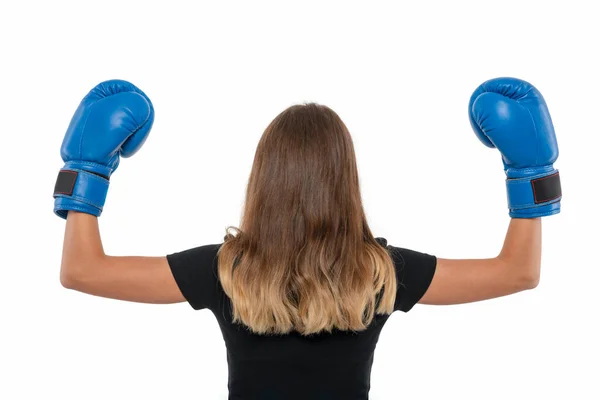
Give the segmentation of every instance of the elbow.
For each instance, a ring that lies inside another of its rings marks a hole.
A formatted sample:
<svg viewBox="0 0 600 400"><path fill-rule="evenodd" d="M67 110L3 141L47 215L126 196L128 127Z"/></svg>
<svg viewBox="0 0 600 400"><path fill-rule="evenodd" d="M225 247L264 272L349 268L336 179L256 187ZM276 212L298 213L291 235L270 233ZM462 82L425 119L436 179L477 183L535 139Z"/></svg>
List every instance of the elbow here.
<svg viewBox="0 0 600 400"><path fill-rule="evenodd" d="M78 290L81 285L82 281L82 274L80 270L76 268L71 265L65 265L63 262L60 273L60 283L64 288L74 290Z"/></svg>
<svg viewBox="0 0 600 400"><path fill-rule="evenodd" d="M533 265L524 265L518 266L517 280L518 280L521 290L530 290L534 289L539 285L540 279L540 265L536 263Z"/></svg>
<svg viewBox="0 0 600 400"><path fill-rule="evenodd" d="M60 282L63 287L67 289L75 290L77 286L77 278L72 274L65 273L61 272L60 277Z"/></svg>
<svg viewBox="0 0 600 400"><path fill-rule="evenodd" d="M528 274L521 279L521 283L523 290L531 290L536 288L539 284L540 279L539 272L538 273Z"/></svg>
<svg viewBox="0 0 600 400"><path fill-rule="evenodd" d="M540 279L540 263L538 262L514 260L508 260L500 258L503 262L510 278L513 292L516 292L535 289L539 285Z"/></svg>
<svg viewBox="0 0 600 400"><path fill-rule="evenodd" d="M104 259L94 259L96 260L91 260L72 262L63 262L61 266L60 277L60 283L64 288L79 291L85 291L97 280L99 269Z"/></svg>

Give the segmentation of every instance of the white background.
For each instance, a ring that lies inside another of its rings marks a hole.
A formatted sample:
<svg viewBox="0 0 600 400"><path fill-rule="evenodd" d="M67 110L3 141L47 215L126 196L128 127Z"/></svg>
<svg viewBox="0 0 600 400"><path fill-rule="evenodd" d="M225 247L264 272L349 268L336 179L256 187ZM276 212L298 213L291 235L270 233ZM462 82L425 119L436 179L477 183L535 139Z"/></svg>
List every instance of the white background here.
<svg viewBox="0 0 600 400"><path fill-rule="evenodd" d="M499 252L508 222L502 164L498 152L484 147L471 131L467 115L469 94L485 79L510 75L532 82L545 96L557 133L561 156L555 165L561 172L564 197L561 214L544 219L543 271L539 288L508 297L469 305L439 307L418 305L409 314L394 313L380 337L372 373L371 399L599 399L598 286L598 126L599 104L598 17L591 2L508 1L332 2L242 2L122 1L93 2L29 1L2 2L0 9L0 130L2 157L0 308L0 399L226 399L227 366L221 333L210 311L195 312L186 304L160 306L129 303L92 297L62 288L58 280L64 221L53 215L52 191L61 162L59 150L66 127L81 98L100 81L117 78L129 80L147 93L156 108L155 125L144 147L115 172L100 225L106 253L113 255L161 255L222 240L226 225L238 225L245 187L257 143L265 127L282 109L301 101L315 101L332 107L345 121L354 137L365 207L374 235L386 237L391 244L450 258L491 257Z"/></svg>

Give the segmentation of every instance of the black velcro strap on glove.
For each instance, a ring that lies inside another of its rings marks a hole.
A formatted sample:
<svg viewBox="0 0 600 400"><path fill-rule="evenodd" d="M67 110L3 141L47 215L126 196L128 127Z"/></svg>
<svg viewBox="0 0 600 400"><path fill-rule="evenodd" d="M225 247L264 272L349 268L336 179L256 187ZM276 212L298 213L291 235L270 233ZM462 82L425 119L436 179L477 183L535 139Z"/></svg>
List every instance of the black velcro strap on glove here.
<svg viewBox="0 0 600 400"><path fill-rule="evenodd" d="M555 174L532 180L531 179L531 183L535 205L536 204L544 203L558 198L562 196L561 186L559 173L557 171Z"/></svg>
<svg viewBox="0 0 600 400"><path fill-rule="evenodd" d="M68 196L72 196L74 187L77 179L78 173L77 171L65 170L61 170L58 175L55 186L54 191L54 195L63 194Z"/></svg>

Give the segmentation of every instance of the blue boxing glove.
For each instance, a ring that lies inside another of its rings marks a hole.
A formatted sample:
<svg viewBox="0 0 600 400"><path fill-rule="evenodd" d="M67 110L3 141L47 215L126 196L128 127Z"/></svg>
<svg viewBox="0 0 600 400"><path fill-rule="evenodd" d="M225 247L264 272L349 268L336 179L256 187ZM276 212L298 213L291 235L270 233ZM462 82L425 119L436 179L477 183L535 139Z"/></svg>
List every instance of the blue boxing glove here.
<svg viewBox="0 0 600 400"><path fill-rule="evenodd" d="M553 166L559 154L554 128L544 99L539 91L529 83L515 78L498 78L484 82L473 93L469 102L469 115L472 128L478 137L486 146L498 149L502 155L506 177L509 215L514 218L534 218L560 213L561 189L559 173Z"/></svg>
<svg viewBox="0 0 600 400"><path fill-rule="evenodd" d="M151 101L142 91L130 83L122 80L110 80L99 84L88 93L81 102L72 119L68 128L61 147L61 155L65 164L58 175L54 191L54 212L62 218L66 219L69 209L98 216L102 213L108 189L110 176L117 169L121 156L128 157L136 153L146 140L154 120L154 111Z"/></svg>

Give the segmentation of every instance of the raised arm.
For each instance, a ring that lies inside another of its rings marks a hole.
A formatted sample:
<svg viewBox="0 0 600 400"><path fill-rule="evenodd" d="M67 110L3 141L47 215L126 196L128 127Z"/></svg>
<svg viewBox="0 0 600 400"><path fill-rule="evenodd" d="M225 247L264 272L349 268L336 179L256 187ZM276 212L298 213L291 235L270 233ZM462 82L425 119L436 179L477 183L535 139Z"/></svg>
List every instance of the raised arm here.
<svg viewBox="0 0 600 400"><path fill-rule="evenodd" d="M54 192L54 211L59 217L67 219L63 249L60 279L64 287L95 295L124 300L152 303L168 303L184 301L168 265L166 257L115 257L105 255L100 238L97 217L101 215L111 176L119 165L121 157L130 157L143 145L153 124L154 110L150 99L138 88L126 81L112 80L101 83L92 89L82 100L71 121L61 147L61 155L65 163L58 175Z"/></svg>
<svg viewBox="0 0 600 400"><path fill-rule="evenodd" d="M469 103L469 114L471 125L476 135L486 146L498 149L501 154L507 179L506 184L510 222L503 248L497 257L486 259L457 260L439 259L433 279L428 290L419 302L426 304L453 304L477 301L498 297L536 287L539 281L541 256L541 217L549 216L560 212L560 203L562 196L559 174L552 165L558 159L558 147L552 122L544 99L539 91L529 83L515 78L497 78L485 82L474 91Z"/></svg>

